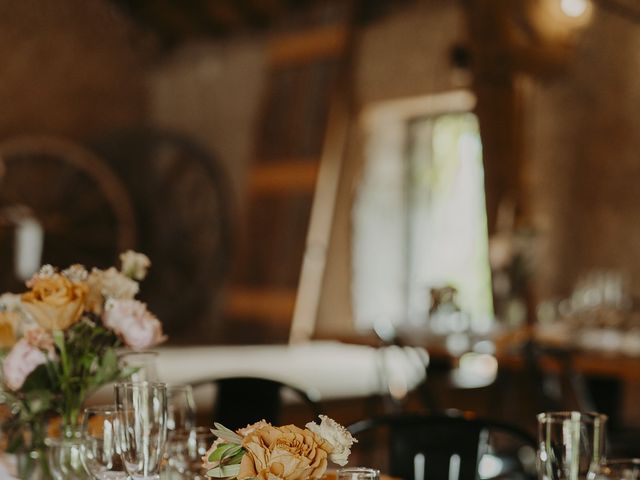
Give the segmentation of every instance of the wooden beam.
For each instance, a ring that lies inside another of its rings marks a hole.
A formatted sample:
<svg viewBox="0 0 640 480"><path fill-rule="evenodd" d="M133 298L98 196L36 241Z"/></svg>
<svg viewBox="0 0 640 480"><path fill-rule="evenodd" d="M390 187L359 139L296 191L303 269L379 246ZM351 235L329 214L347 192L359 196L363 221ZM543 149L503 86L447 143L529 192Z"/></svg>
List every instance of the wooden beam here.
<svg viewBox="0 0 640 480"><path fill-rule="evenodd" d="M250 193L255 194L290 192L314 192L319 169L317 160L305 159L299 160L293 159L283 161L255 164L250 173L249 185Z"/></svg>
<svg viewBox="0 0 640 480"><path fill-rule="evenodd" d="M347 27L340 25L329 25L293 33L279 34L270 40L268 48L269 59L272 65L287 65L300 62L305 62L324 57L338 57L343 54L347 38Z"/></svg>
<svg viewBox="0 0 640 480"><path fill-rule="evenodd" d="M289 326L293 315L296 296L296 291L293 289L277 288L270 287L266 288L238 286L232 288L227 291L225 308L225 313L232 318L244 318L271 324Z"/></svg>

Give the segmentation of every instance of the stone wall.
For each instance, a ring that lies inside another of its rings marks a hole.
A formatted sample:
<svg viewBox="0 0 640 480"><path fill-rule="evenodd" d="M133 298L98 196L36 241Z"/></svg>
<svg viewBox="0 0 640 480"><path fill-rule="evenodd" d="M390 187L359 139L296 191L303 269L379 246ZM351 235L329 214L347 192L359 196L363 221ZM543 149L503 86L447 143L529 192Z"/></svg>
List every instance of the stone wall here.
<svg viewBox="0 0 640 480"><path fill-rule="evenodd" d="M145 116L146 104L143 61L135 44L136 34L129 21L104 0L0 0L0 137L29 133L66 135L75 138L85 138L98 135L109 129L142 122Z"/></svg>
<svg viewBox="0 0 640 480"><path fill-rule="evenodd" d="M533 223L539 231L541 253L536 274L537 297L542 299L567 294L578 276L592 269L618 269L630 276L634 293L640 293L640 188L640 123L637 118L640 101L640 57L637 53L640 48L640 25L604 10L596 9L592 24L581 34L565 69L548 78L534 80L526 90L524 107L525 129L526 180Z"/></svg>

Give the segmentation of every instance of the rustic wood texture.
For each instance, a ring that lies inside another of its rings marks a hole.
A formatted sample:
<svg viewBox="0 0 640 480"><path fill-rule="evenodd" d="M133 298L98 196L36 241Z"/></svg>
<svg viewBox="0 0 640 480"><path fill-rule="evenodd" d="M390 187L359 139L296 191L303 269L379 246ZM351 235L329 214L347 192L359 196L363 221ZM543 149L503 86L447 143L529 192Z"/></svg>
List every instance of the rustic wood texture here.
<svg viewBox="0 0 640 480"><path fill-rule="evenodd" d="M318 170L326 133L330 102L336 85L345 43L346 21L344 8L325 8L317 24L309 27L307 15L301 22L305 27L287 25L272 35L268 43L269 72L261 124L258 130L253 165L250 169L248 217L244 247L240 253L235 277L230 288L226 312L237 322L256 322L275 326L265 341L282 341L287 326L291 323L296 292L299 282Z"/></svg>

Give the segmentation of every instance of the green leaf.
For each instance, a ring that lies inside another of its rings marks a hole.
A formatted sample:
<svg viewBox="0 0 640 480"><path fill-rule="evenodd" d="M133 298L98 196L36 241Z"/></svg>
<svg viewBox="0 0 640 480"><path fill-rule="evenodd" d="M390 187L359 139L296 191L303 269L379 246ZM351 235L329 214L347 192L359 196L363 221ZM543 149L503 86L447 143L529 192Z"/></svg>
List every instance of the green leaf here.
<svg viewBox="0 0 640 480"><path fill-rule="evenodd" d="M238 464L240 464L246 452L243 448L242 450L224 462L229 465Z"/></svg>
<svg viewBox="0 0 640 480"><path fill-rule="evenodd" d="M47 390L51 389L52 385L46 363L42 365L40 365L29 374L26 379L21 390L23 392L29 392L39 390Z"/></svg>
<svg viewBox="0 0 640 480"><path fill-rule="evenodd" d="M224 426L216 422L213 422L216 428L212 430L212 434L213 433L219 438L227 442L239 445L242 443L242 437L236 433Z"/></svg>
<svg viewBox="0 0 640 480"><path fill-rule="evenodd" d="M211 462L218 462L222 459L224 452L225 451L233 445L229 444L221 444L210 454L208 460Z"/></svg>
<svg viewBox="0 0 640 480"><path fill-rule="evenodd" d="M228 466L221 466L210 469L207 473L208 476L218 478L236 477L240 471L240 465L230 465Z"/></svg>

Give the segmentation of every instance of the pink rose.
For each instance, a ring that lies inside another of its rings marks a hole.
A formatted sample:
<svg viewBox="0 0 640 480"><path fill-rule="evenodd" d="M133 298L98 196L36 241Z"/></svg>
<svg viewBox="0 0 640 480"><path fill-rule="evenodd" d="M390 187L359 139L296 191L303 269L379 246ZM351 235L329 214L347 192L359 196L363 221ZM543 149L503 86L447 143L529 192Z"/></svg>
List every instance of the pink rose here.
<svg viewBox="0 0 640 480"><path fill-rule="evenodd" d="M9 389L16 391L22 387L27 377L39 366L47 362L47 356L42 351L30 344L25 337L16 343L4 360L2 368L3 368L4 380Z"/></svg>
<svg viewBox="0 0 640 480"><path fill-rule="evenodd" d="M103 317L104 325L113 330L116 334L120 335L128 346L136 350L147 349L162 342L167 339L163 334L161 324L157 318L148 311L145 304L133 299L110 299L107 302Z"/></svg>

